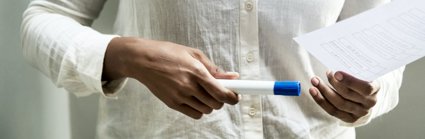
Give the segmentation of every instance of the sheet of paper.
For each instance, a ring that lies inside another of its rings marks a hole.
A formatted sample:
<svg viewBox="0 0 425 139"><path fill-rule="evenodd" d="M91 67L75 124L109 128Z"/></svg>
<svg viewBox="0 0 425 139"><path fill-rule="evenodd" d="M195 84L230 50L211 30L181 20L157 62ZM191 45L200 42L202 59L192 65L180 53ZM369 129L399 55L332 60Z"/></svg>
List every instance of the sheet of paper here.
<svg viewBox="0 0 425 139"><path fill-rule="evenodd" d="M371 81L389 72L418 59L425 55L425 0L397 0L382 6L362 13L331 26L295 38L296 42L325 65L334 71L345 71L361 79Z"/></svg>

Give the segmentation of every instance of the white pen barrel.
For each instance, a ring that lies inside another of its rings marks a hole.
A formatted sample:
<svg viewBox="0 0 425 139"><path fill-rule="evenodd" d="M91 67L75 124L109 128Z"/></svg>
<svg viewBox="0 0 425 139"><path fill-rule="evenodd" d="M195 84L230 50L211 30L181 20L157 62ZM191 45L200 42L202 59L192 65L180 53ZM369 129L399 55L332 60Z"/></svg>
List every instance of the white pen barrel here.
<svg viewBox="0 0 425 139"><path fill-rule="evenodd" d="M263 81L243 80L219 80L220 83L225 87L239 94L261 95L274 95L274 89L273 91L274 85L274 81Z"/></svg>
<svg viewBox="0 0 425 139"><path fill-rule="evenodd" d="M226 80L218 79L219 82L225 87L239 94L258 95L276 95L295 96L299 96L300 94L300 82L298 81L267 81L245 80Z"/></svg>

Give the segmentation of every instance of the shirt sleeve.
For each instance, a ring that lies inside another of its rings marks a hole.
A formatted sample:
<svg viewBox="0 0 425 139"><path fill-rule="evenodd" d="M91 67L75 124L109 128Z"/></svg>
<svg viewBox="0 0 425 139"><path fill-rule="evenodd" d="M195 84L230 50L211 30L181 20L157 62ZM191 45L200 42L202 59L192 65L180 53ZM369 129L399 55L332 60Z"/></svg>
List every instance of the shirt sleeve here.
<svg viewBox="0 0 425 139"><path fill-rule="evenodd" d="M404 66L391 72L381 77L374 81L375 83L379 84L381 88L377 93L377 103L370 111L368 115L362 117L354 123L346 123L341 121L341 125L346 126L358 127L369 123L372 119L382 115L390 111L395 108L398 103L399 99L399 90L401 86L403 73L405 68ZM390 2L392 0L346 0L344 6L343 10L342 10L340 15L339 20L345 19L369 9L373 8L386 3Z"/></svg>
<svg viewBox="0 0 425 139"><path fill-rule="evenodd" d="M23 15L23 21L21 27L21 38L24 56L30 63L53 81L58 87L62 87L78 96L86 96L94 93L109 94L113 94L118 91L124 86L126 79L122 79L110 82L106 84L102 84L101 78L103 67L104 54L109 43L116 35L112 35L102 34L89 27L98 16L103 7L105 0L36 0L31 2L29 6Z"/></svg>

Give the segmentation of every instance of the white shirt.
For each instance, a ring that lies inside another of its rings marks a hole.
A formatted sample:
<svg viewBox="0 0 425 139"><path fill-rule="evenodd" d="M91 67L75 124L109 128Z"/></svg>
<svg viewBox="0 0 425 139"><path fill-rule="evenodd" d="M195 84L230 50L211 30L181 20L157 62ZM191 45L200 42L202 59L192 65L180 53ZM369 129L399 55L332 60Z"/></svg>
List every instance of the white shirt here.
<svg viewBox="0 0 425 139"><path fill-rule="evenodd" d="M105 0L37 0L32 2L25 13L22 28L22 38L24 55L32 64L49 77L57 86L62 87L78 96L84 96L97 93L113 92L114 96L105 96L100 98L98 138L251 138L355 138L354 127L366 124L372 119L393 109L398 102L398 93L404 68L399 69L376 80L381 86L378 96L378 103L369 114L352 124L345 123L327 113L316 104L308 92L311 76L318 75L324 80L326 68L293 41L293 37L330 25L365 10L387 2L387 0L238 0L121 0L115 26L115 35L102 34L88 27L101 11ZM241 79L262 80L300 80L302 84L302 95L298 97L276 96L252 96L244 95L239 103L234 106L228 105L199 120L194 120L169 108L152 94L144 85L133 79L126 79L115 81L103 86L101 80L104 54L109 41L117 35L124 36L136 36L148 39L169 41L200 49L217 65L226 71L235 71L240 73Z"/></svg>

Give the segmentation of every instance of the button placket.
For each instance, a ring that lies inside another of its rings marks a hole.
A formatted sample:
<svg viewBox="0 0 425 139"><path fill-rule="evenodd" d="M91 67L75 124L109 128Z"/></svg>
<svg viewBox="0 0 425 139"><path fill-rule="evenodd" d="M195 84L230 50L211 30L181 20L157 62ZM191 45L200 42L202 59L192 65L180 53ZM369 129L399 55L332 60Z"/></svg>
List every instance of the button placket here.
<svg viewBox="0 0 425 139"><path fill-rule="evenodd" d="M251 11L253 10L254 6L253 2L249 0L245 2L245 10L250 12Z"/></svg>
<svg viewBox="0 0 425 139"><path fill-rule="evenodd" d="M258 80L260 76L259 44L258 31L258 15L257 11L258 5L258 0L240 0L240 27L239 31L240 45L240 57L239 61L240 67L239 71L240 75L240 79L247 80ZM263 138L262 108L261 107L261 96L255 95L243 95L243 99L241 99L240 103L242 115L243 124L242 128L244 138L254 138L259 139Z"/></svg>
<svg viewBox="0 0 425 139"><path fill-rule="evenodd" d="M248 115L252 117L254 117L257 113L257 109L256 111L255 107L251 106L249 109Z"/></svg>
<svg viewBox="0 0 425 139"><path fill-rule="evenodd" d="M254 52L251 51L247 53L246 57L246 61L249 63L253 62L255 59Z"/></svg>

